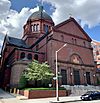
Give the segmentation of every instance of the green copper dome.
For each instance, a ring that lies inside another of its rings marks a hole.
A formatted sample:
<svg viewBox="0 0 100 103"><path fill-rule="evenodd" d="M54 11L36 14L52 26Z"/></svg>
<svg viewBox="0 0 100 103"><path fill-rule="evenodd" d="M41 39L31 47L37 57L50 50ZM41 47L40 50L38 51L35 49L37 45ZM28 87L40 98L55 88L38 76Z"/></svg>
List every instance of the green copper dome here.
<svg viewBox="0 0 100 103"><path fill-rule="evenodd" d="M39 11L34 12L29 18L28 20L32 19L30 20L36 20L40 19L47 20L51 22L53 22L52 18L45 12L43 10L43 6L39 6Z"/></svg>

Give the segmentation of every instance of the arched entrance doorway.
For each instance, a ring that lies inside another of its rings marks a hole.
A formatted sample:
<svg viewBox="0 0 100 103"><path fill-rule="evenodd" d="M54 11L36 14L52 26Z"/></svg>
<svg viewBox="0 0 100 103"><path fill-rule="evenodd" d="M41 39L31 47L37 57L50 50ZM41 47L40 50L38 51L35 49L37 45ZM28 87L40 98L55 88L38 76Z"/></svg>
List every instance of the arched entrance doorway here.
<svg viewBox="0 0 100 103"><path fill-rule="evenodd" d="M73 78L73 81L70 82L73 83L75 85L80 85L81 83L81 77L82 79L81 75L82 77L81 72L81 64L83 64L83 62L81 58L78 54L75 53L71 55L70 58L70 63L72 64L71 69L72 67L72 72L70 73L72 78Z"/></svg>

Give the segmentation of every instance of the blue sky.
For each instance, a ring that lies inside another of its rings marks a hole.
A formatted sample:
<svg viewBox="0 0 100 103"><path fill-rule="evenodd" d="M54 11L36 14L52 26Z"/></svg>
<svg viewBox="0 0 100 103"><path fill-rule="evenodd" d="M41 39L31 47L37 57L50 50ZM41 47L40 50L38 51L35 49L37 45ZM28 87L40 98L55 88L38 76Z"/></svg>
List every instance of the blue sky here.
<svg viewBox="0 0 100 103"><path fill-rule="evenodd" d="M50 15L55 23L56 24L57 24L69 18L69 14L70 14L79 22L78 20L80 20L80 24L90 37L94 40L100 41L100 35L99 37L100 29L100 0L62 0L64 1L60 0L0 0L0 46L2 46L4 36L7 34L11 36L21 38L23 34L23 26L26 22L29 16L34 12L38 10L38 5L40 5L42 3L46 12Z"/></svg>
<svg viewBox="0 0 100 103"><path fill-rule="evenodd" d="M42 4L42 2L37 0L10 0L12 4L11 7L11 9L17 10L19 13L21 11L23 7L27 7L31 8L31 9L36 7L37 6ZM44 8L49 15L51 15L53 11L51 10L50 9L51 4L49 3L43 3Z"/></svg>
<svg viewBox="0 0 100 103"><path fill-rule="evenodd" d="M92 39L100 42L100 24L99 26L91 27L93 28L88 28L88 26L85 26L84 29L86 32Z"/></svg>
<svg viewBox="0 0 100 103"><path fill-rule="evenodd" d="M32 8L36 7L39 3L37 0L10 0L12 4L11 7L11 9L17 10L19 13L21 11L23 7L27 7Z"/></svg>
<svg viewBox="0 0 100 103"><path fill-rule="evenodd" d="M41 4L41 1L35 0L11 0L12 6L11 4L11 9L13 9L19 12L21 11L23 7L28 7L32 9L32 8L36 7L36 6ZM99 35L100 31L100 24L98 27L98 25L91 28L90 28L86 25L85 27L84 25L84 30L88 33L91 38L95 40L100 41L100 35L99 37L100 33ZM50 6L53 6L49 3L43 3L44 8L49 15L51 15L53 11L51 9L50 11Z"/></svg>

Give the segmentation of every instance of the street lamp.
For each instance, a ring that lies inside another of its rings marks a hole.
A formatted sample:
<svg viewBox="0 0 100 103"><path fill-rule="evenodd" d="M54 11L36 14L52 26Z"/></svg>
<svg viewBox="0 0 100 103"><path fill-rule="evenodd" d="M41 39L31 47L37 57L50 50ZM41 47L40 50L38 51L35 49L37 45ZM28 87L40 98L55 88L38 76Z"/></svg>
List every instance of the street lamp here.
<svg viewBox="0 0 100 103"><path fill-rule="evenodd" d="M57 59L57 53L66 46L68 45L66 44L63 45L63 46L56 51L56 95L57 101L59 101L58 90L58 72Z"/></svg>

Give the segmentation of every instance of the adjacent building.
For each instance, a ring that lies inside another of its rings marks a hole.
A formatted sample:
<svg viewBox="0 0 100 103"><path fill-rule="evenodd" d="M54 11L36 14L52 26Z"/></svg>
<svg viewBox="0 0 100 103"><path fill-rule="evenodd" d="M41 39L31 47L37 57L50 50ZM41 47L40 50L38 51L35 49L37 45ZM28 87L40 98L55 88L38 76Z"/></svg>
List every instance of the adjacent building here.
<svg viewBox="0 0 100 103"><path fill-rule="evenodd" d="M94 57L94 60L96 64L96 72L97 82L100 86L100 42L98 41L93 40L91 44L92 44Z"/></svg>
<svg viewBox="0 0 100 103"><path fill-rule="evenodd" d="M91 85L95 85L96 83L96 79L95 75L96 71L95 66L93 54L93 49L91 46L91 39L88 35L81 27L74 18L71 17L65 21L57 25L54 25L54 23L52 19L47 13L43 11L43 7L41 6L40 6L38 11L33 13L28 19L26 23L23 28L24 30L23 37L20 39L12 37L6 35L4 41L1 53L1 59L0 80L0 84L2 87L6 87L7 85L14 86L18 86L21 74L25 69L27 67L28 63L35 59L39 61L39 62L43 62L47 61L53 71L55 72L55 52L65 44L68 44L63 49L59 51L57 57L58 55L57 63L58 61L58 69L60 73L62 76L60 83L63 85L87 85L87 84Z"/></svg>

